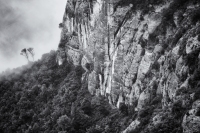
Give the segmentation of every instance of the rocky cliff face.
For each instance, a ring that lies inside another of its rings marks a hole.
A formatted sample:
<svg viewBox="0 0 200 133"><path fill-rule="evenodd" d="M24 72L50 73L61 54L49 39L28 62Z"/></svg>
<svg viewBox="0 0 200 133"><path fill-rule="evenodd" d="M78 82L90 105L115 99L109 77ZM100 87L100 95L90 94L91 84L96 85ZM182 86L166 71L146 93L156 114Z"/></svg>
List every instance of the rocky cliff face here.
<svg viewBox="0 0 200 133"><path fill-rule="evenodd" d="M108 98L111 105L119 108L122 103L134 109L132 111L140 111L151 104L159 97L161 101L161 108L158 114L153 113L151 119L152 125L145 128L152 131L152 127L158 126L164 115L168 115L173 112L173 107L177 104L184 109L183 114L186 116L179 118L182 124L183 132L188 133L195 132L199 132L200 117L198 113L200 104L197 100L198 85L200 77L199 65L200 39L200 6L199 2L194 0L190 1L184 0L169 0L164 2L154 1L130 1L125 2L121 0L116 1L110 0L89 0L85 1L71 0L67 2L62 24L60 24L62 29L58 52L58 58L60 65L65 59L77 66L81 65L85 70L82 79L86 79L88 85L88 89L91 94L98 96L102 95ZM142 122L138 116L124 132L125 133L136 130Z"/></svg>

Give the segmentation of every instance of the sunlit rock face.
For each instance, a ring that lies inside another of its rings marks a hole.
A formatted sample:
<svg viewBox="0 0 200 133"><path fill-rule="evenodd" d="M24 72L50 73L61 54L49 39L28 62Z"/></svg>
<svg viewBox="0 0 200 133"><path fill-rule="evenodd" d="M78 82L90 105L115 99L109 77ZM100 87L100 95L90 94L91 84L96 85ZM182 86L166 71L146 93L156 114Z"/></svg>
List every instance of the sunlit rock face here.
<svg viewBox="0 0 200 133"><path fill-rule="evenodd" d="M138 125L139 127L140 121L136 119L136 120L133 121L129 126L130 127L126 127L128 128L121 133L128 133L135 129L137 129Z"/></svg>
<svg viewBox="0 0 200 133"><path fill-rule="evenodd" d="M154 97L155 99L157 86L157 82L154 78L154 80L152 80L148 87L148 88L145 89L140 95L138 100L137 109L139 109L139 110L143 108L149 104L150 104L150 103L153 99Z"/></svg>
<svg viewBox="0 0 200 133"><path fill-rule="evenodd" d="M198 17L198 4L186 2L183 7L174 6L174 1L167 1L162 3L148 5L148 11L136 8L131 2L123 5L116 5L117 1L110 0L82 1L75 0L68 1L64 15L62 24L63 24L58 51L59 51L58 60L61 65L64 59L71 62L76 66L81 65L85 71L82 79L86 79L89 91L92 95L101 96L105 96L114 107L119 108L122 102L129 106L133 107L135 111L139 111L152 103L155 97L161 96L161 109L171 108L171 105L179 100L187 101L185 94L187 92L181 92L183 89L188 92L192 90L198 82L191 86L192 80L198 79L199 61L200 43L200 21L194 16ZM190 132L189 128L193 128L191 124L188 125L186 121L195 117L195 123L199 123L198 116L192 116L186 118L185 115L183 125L186 132ZM124 132L132 131L140 124L140 120L135 120ZM199 132L198 126L196 127ZM155 125L155 120L153 120Z"/></svg>
<svg viewBox="0 0 200 133"><path fill-rule="evenodd" d="M159 26L162 20L161 17L163 17L159 14L161 13L153 13L148 16L148 20L146 21L148 21L147 26L148 24L148 29L147 29L149 33L150 34L154 32L157 27L158 26Z"/></svg>

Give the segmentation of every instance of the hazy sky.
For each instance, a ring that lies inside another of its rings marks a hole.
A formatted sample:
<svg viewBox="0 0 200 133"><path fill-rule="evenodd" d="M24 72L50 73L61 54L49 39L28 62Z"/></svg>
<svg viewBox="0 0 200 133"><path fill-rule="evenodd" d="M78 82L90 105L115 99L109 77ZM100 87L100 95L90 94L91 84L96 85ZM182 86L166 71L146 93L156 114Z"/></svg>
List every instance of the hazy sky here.
<svg viewBox="0 0 200 133"><path fill-rule="evenodd" d="M43 53L46 53L53 49L56 50L59 42L60 36L60 30L58 27L59 23L63 21L62 20L65 8L66 2L68 0L0 0L0 73L8 68L14 68L23 65L27 63L26 59L20 53L21 49L26 48L33 47L35 51L35 60L39 59Z"/></svg>

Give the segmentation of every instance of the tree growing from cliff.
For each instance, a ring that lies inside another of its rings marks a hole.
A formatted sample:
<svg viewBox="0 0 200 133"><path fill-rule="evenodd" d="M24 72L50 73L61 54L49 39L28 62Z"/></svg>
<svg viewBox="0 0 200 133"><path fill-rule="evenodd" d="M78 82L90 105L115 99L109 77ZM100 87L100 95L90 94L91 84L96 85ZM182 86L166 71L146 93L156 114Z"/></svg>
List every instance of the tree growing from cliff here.
<svg viewBox="0 0 200 133"><path fill-rule="evenodd" d="M63 26L63 23L60 23L59 26L59 28L63 28L64 24Z"/></svg>

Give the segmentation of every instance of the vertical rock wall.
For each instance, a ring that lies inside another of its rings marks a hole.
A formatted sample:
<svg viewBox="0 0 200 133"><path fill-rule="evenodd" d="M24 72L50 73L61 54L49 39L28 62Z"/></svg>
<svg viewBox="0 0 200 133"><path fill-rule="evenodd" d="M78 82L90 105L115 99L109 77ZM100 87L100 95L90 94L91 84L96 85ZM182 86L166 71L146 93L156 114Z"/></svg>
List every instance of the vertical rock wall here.
<svg viewBox="0 0 200 133"><path fill-rule="evenodd" d="M188 80L193 73L193 69L190 64L186 62L186 57L195 52L199 55L200 33L200 23L191 18L191 12L194 12L200 8L199 4L189 3L184 9L174 9L171 11L173 1L169 1L154 5L149 4L148 7L149 11L145 12L142 10L134 10L136 7L132 3L121 6L117 6L115 1L111 0L82 1L74 0L70 0L67 4L63 19L62 26L61 39L58 50L60 54L59 59L61 63L66 59L72 62L76 66L81 65L86 71L83 78L87 77L88 85L88 89L92 95L102 95L106 96L111 104L119 108L121 103L133 106L136 110L140 110L151 102L158 95L162 96L162 107L164 108L170 106L173 102L177 101L176 92L184 87L189 90ZM133 124L137 125L140 123L137 119ZM90 66L90 71L86 65L86 64ZM167 14L169 9L171 12Z"/></svg>

